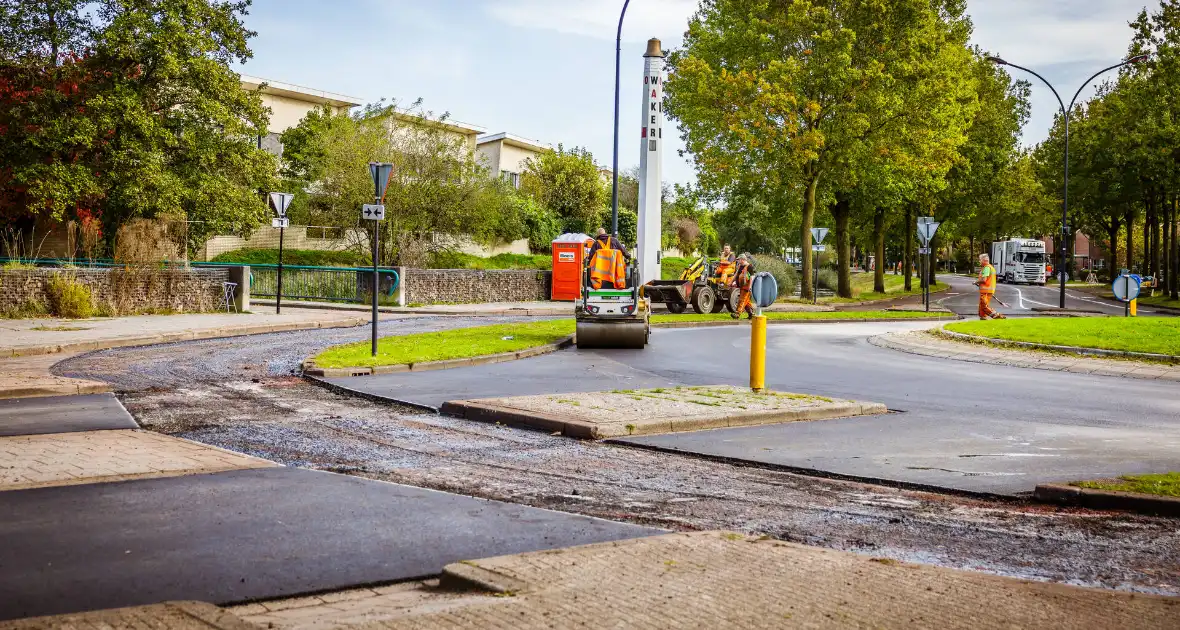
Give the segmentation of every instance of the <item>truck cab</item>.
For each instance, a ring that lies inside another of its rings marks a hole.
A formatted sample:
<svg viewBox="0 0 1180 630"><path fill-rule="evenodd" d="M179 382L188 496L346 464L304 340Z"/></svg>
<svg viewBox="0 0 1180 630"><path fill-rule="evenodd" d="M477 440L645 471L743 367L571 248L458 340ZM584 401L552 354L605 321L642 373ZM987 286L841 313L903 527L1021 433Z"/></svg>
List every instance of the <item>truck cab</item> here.
<svg viewBox="0 0 1180 630"><path fill-rule="evenodd" d="M992 264L996 269L998 281L1015 284L1037 284L1043 286L1046 282L1046 254L1045 243L1039 240L1018 238L993 243Z"/></svg>

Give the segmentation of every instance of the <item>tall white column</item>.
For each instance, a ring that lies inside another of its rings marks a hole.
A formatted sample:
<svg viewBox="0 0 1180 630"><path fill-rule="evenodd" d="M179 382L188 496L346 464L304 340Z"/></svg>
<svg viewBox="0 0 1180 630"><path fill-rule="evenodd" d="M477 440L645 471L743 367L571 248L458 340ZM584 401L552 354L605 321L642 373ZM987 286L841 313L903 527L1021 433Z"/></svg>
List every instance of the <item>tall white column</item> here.
<svg viewBox="0 0 1180 630"><path fill-rule="evenodd" d="M662 128L663 118L662 103L664 83L663 75L664 57L659 39L650 39L645 56L642 141L640 159L638 202L639 209L637 250L639 263L640 283L661 279L659 252L661 245L662 221L661 191L662 187L661 161L662 151Z"/></svg>

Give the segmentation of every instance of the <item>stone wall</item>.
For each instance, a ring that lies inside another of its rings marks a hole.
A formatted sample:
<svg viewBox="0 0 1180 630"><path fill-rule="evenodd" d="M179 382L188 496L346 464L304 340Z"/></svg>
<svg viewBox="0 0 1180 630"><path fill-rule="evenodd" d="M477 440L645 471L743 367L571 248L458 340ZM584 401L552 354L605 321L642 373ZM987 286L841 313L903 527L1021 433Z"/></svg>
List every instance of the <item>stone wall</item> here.
<svg viewBox="0 0 1180 630"><path fill-rule="evenodd" d="M223 284L227 279L226 269L61 269L39 268L35 269L0 269L0 310L19 308L31 301L48 302L46 292L48 280L57 273L73 277L90 288L97 308L115 314L126 314L156 311L203 312L222 308Z"/></svg>
<svg viewBox="0 0 1180 630"><path fill-rule="evenodd" d="M548 300L550 296L551 272L531 270L477 270L447 269L439 270L405 269L403 279L406 304L507 302Z"/></svg>

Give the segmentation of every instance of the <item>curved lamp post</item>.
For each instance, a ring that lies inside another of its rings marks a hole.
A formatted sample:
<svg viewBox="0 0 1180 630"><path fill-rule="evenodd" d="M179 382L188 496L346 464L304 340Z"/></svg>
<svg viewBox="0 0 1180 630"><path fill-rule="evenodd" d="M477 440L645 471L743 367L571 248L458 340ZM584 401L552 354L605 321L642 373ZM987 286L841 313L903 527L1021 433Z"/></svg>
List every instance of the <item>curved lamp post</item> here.
<svg viewBox="0 0 1180 630"><path fill-rule="evenodd" d="M616 43L616 67L614 103L613 168L612 185L612 224L611 232L613 236L618 237L618 194L619 128L620 89L621 57L621 32L625 16L630 0L625 0L623 5L618 24Z"/></svg>
<svg viewBox="0 0 1180 630"><path fill-rule="evenodd" d="M1009 62L999 57L993 56L986 57L988 61L996 65L1009 66L1025 71L1037 77L1050 89L1058 100L1064 123L1065 148L1064 153L1064 170L1063 209L1060 241L1059 260L1060 267L1059 274L1060 280L1059 307L1065 309L1066 287L1066 280L1068 249L1067 240L1069 236L1068 218L1069 152L1069 134L1070 116L1077 99L1081 92L1089 83L1102 74L1121 67L1147 59L1148 54L1142 54L1131 58L1097 72L1085 81L1078 89L1067 108L1052 84L1039 74L1032 70Z"/></svg>

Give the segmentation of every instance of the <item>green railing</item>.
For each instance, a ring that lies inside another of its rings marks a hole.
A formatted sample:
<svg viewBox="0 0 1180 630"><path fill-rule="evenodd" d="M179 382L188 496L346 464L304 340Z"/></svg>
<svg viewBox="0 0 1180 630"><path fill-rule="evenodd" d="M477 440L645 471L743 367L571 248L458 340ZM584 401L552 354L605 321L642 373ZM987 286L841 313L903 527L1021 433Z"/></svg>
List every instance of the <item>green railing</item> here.
<svg viewBox="0 0 1180 630"><path fill-rule="evenodd" d="M283 265L283 297L287 299L350 302L367 302L371 294L373 279L373 268ZM251 295L261 297L275 297L277 293L278 277L278 265L270 264L245 265L236 263L192 262L191 266L197 268L226 268L249 266ZM123 266L111 260L87 260L47 259L17 260L0 258L0 267L11 261L43 267L76 267L117 268ZM386 298L394 297L400 284L400 276L394 268L379 268L379 296ZM161 268L184 266L176 263L160 263Z"/></svg>

